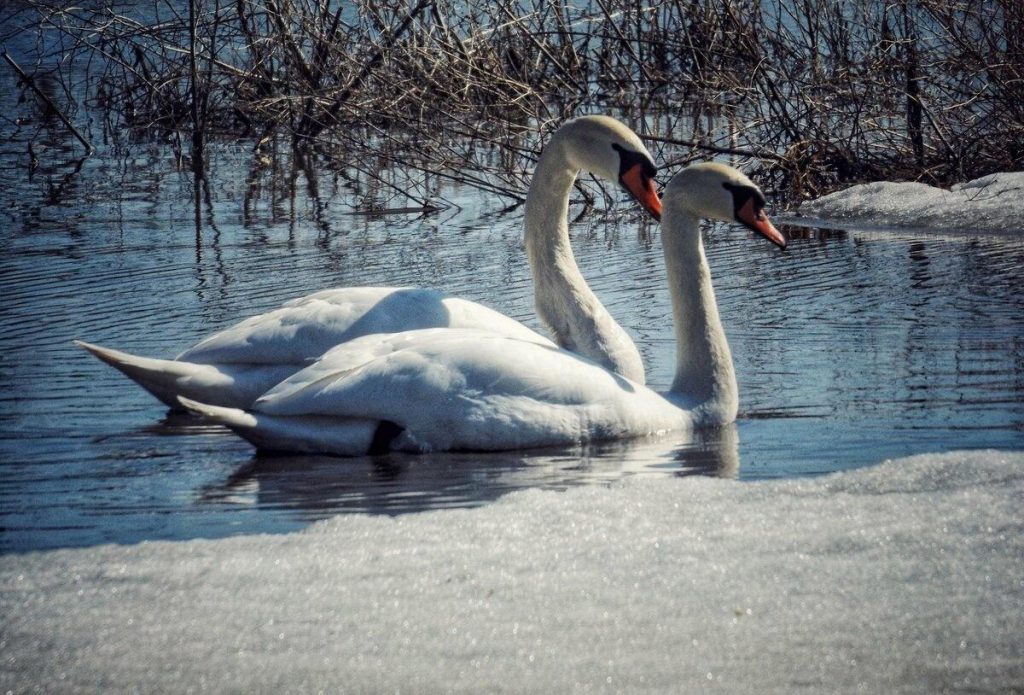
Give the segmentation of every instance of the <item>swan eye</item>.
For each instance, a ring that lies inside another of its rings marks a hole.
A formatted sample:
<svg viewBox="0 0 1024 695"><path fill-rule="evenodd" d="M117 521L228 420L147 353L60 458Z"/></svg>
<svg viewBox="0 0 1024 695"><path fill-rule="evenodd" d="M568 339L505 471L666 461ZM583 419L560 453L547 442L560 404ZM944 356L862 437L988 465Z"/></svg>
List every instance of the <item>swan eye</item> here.
<svg viewBox="0 0 1024 695"><path fill-rule="evenodd" d="M755 187L751 186L735 184L728 182L723 182L723 187L731 193L733 199L734 213L738 217L738 213L747 203L753 199L753 208L757 219L764 218L763 211L767 204L767 202L762 192Z"/></svg>
<svg viewBox="0 0 1024 695"><path fill-rule="evenodd" d="M619 172L620 177L628 171L640 164L642 172L647 179L653 179L657 172L657 168L651 160L646 155L636 151L627 149L616 143L612 143L611 147L619 154L620 163Z"/></svg>

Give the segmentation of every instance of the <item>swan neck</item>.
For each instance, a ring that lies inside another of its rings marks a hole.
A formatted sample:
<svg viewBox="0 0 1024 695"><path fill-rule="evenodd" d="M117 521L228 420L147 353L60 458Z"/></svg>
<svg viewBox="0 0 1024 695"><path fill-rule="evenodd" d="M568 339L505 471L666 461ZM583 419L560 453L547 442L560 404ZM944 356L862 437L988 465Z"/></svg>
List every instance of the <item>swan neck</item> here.
<svg viewBox="0 0 1024 695"><path fill-rule="evenodd" d="M673 317L677 348L676 371L670 393L677 402L694 411L694 419L701 424L722 424L734 421L738 406L738 393L731 353L719 315L709 267L706 259L697 216L687 210L666 208L663 223L663 246L673 308Z"/></svg>
<svg viewBox="0 0 1024 695"><path fill-rule="evenodd" d="M644 383L644 371L639 353L626 332L614 320L583 278L573 255L567 220L570 197L579 169L572 164L567 150L568 144L556 136L544 150L536 168L526 200L524 241L534 282L536 310L539 316L551 329L558 345L588 358L639 383Z"/></svg>
<svg viewBox="0 0 1024 695"><path fill-rule="evenodd" d="M569 200L573 184L579 172L573 168L556 142L552 142L543 152L534 173L525 203L525 243L535 275L539 269L544 269L566 261L575 266L572 255L567 222Z"/></svg>

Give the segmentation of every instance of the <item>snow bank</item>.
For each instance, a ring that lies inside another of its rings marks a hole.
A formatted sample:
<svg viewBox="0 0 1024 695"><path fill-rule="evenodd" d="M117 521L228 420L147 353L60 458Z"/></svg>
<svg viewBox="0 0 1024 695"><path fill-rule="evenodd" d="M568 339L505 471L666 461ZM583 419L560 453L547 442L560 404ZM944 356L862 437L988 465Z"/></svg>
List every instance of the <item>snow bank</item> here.
<svg viewBox="0 0 1024 695"><path fill-rule="evenodd" d="M377 692L567 692L571 690L689 692L875 692L1010 691L1024 682L1024 519L1024 453L962 452L890 461L877 467L819 478L747 483L706 478L665 479L629 478L606 488L591 486L560 492L526 491L474 510L435 511L398 517L340 516L297 534L54 551L0 558L3 633L0 642L0 689L48 691Z"/></svg>
<svg viewBox="0 0 1024 695"><path fill-rule="evenodd" d="M854 186L803 204L799 208L798 215L823 220L855 220L859 223L884 227L924 227L938 229L963 229L1024 231L1024 172L1010 172L989 175L945 190L918 183L879 182Z"/></svg>

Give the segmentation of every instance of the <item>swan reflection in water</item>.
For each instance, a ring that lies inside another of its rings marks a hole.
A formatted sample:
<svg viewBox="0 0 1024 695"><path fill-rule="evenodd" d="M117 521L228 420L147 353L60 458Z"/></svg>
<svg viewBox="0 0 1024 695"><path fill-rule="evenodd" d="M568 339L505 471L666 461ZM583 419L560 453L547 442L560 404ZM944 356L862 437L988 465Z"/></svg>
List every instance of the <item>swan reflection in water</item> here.
<svg viewBox="0 0 1024 695"><path fill-rule="evenodd" d="M256 506L267 509L290 510L307 522L343 513L359 513L395 515L437 509L477 507L489 503L512 491L528 489L559 490L589 484L607 484L630 476L676 476L701 475L736 478L739 466L737 425L697 431L683 441L677 435L597 443L566 448L492 453L460 452L421 454L392 453L373 457L343 458L315 455L255 455L222 482L200 489L198 504Z"/></svg>

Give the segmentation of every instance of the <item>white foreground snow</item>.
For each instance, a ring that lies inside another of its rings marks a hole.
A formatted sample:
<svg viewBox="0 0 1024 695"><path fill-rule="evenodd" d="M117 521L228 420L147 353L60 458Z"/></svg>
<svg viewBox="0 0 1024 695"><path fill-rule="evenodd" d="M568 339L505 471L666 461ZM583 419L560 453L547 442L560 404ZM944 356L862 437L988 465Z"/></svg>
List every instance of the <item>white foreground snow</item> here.
<svg viewBox="0 0 1024 695"><path fill-rule="evenodd" d="M956 185L947 190L912 182L880 182L858 185L803 204L799 208L798 215L823 220L849 220L861 225L888 227L924 227L944 230L961 229L1024 231L1024 172L1005 172L990 175L965 183Z"/></svg>
<svg viewBox="0 0 1024 695"><path fill-rule="evenodd" d="M629 478L612 486L514 493L484 508L425 512L396 518L343 515L296 534L99 547L0 557L0 690L56 692L383 692L567 692L572 690L683 692L1009 692L1024 686L1024 453L961 452L908 458L830 477L750 483L704 478Z"/></svg>

